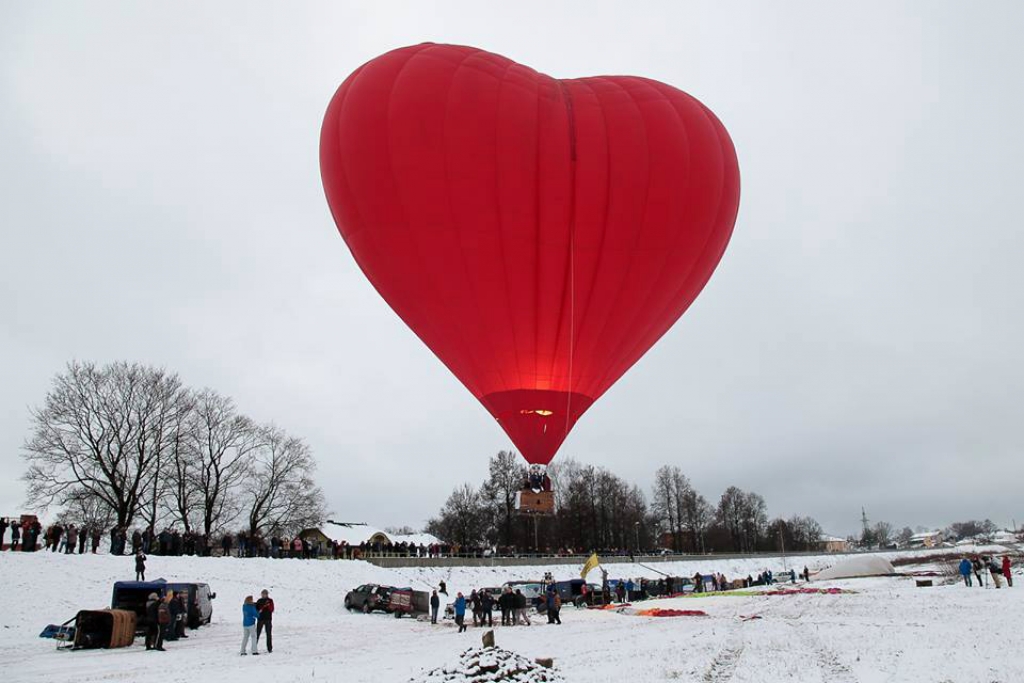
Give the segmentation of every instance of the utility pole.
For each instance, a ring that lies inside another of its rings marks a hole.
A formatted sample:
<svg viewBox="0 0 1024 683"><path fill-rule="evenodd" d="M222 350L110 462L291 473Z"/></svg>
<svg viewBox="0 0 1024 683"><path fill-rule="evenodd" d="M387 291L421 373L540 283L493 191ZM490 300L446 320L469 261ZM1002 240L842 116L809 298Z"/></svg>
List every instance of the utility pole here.
<svg viewBox="0 0 1024 683"><path fill-rule="evenodd" d="M784 570L788 570L788 564L786 558L785 552L784 537L782 530L781 528L778 532L781 550L783 562Z"/></svg>
<svg viewBox="0 0 1024 683"><path fill-rule="evenodd" d="M862 515L861 519L862 523L862 539L867 539L869 536L869 521L866 515L865 507L862 507Z"/></svg>

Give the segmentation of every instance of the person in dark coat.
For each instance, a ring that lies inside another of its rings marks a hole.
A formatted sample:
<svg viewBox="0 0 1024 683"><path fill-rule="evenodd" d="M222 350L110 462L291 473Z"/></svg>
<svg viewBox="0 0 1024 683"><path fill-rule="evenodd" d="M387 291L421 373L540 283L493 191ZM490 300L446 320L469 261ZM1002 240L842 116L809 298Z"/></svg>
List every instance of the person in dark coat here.
<svg viewBox="0 0 1024 683"><path fill-rule="evenodd" d="M431 624L437 624L437 618L440 605L440 600L436 588L432 593L430 600L431 618Z"/></svg>
<svg viewBox="0 0 1024 683"><path fill-rule="evenodd" d="M146 605L147 626L146 627L146 650L151 650L164 651L163 644L163 630L160 623L161 617L161 607L162 603L156 593L151 593L148 597Z"/></svg>
<svg viewBox="0 0 1024 683"><path fill-rule="evenodd" d="M174 631L177 638L188 638L186 631L188 619L187 591L178 591L174 600L177 604L177 611L178 615L174 623Z"/></svg>
<svg viewBox="0 0 1024 683"><path fill-rule="evenodd" d="M487 590L482 590L480 593L480 606L481 614L480 625L482 626L486 624L489 627L493 627L493 616L494 600L492 595Z"/></svg>
<svg viewBox="0 0 1024 683"><path fill-rule="evenodd" d="M498 600L502 615L502 626L509 626L513 625L512 615L514 610L515 597L510 588L506 586Z"/></svg>
<svg viewBox="0 0 1024 683"><path fill-rule="evenodd" d="M268 590L265 589L261 591L261 597L256 602L256 606L258 613L256 629L256 637L257 645L262 632L266 631L266 650L269 654L273 652L272 636L272 619L275 606L272 598L270 598Z"/></svg>
<svg viewBox="0 0 1024 683"><path fill-rule="evenodd" d="M552 591L547 594L547 607L548 623L561 625L560 619L561 597L557 591Z"/></svg>
<svg viewBox="0 0 1024 683"><path fill-rule="evenodd" d="M4 537L9 526L7 518L0 518L0 550L2 550L3 546Z"/></svg>
<svg viewBox="0 0 1024 683"><path fill-rule="evenodd" d="M470 608L472 612L473 623L474 627L478 627L481 618L480 599L479 593L475 589L473 589L469 598Z"/></svg>
<svg viewBox="0 0 1024 683"><path fill-rule="evenodd" d="M172 641L177 640L178 636L177 625L179 619L183 613L178 597L175 591L168 591L169 598L166 602L170 617L169 623L163 626L163 637L165 641Z"/></svg>
<svg viewBox="0 0 1024 683"><path fill-rule="evenodd" d="M136 581L145 581L145 563L147 558L140 549L135 556L135 561Z"/></svg>
<svg viewBox="0 0 1024 683"><path fill-rule="evenodd" d="M979 587L984 587L984 584L981 573L983 569L982 561L977 557L972 558L972 566L973 570L978 582Z"/></svg>
<svg viewBox="0 0 1024 683"><path fill-rule="evenodd" d="M99 527L94 527L91 533L91 550L92 554L96 554L102 538L102 533Z"/></svg>

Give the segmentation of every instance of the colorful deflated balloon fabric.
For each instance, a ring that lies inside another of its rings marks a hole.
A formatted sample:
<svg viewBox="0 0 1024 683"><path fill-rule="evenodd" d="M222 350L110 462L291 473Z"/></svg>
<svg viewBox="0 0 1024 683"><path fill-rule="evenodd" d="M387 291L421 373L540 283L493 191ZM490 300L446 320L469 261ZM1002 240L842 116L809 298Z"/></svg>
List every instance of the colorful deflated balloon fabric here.
<svg viewBox="0 0 1024 683"><path fill-rule="evenodd" d="M580 416L668 330L696 298L718 264L732 232L739 200L739 170L730 137L718 119L694 97L655 80L618 76L558 80L492 53L465 46L423 44L394 50L363 65L343 82L327 108L321 135L320 159L324 188L336 225L363 272L389 305L494 416L529 463L548 464Z"/></svg>

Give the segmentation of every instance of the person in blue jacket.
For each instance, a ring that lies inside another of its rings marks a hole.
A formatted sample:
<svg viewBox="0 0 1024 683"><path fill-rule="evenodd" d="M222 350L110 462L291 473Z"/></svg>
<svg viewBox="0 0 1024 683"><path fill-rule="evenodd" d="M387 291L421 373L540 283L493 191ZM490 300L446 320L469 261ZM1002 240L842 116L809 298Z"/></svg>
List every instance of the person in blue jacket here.
<svg viewBox="0 0 1024 683"><path fill-rule="evenodd" d="M457 592L457 597L454 603L455 617L455 621L459 628L458 631L460 633L466 631L465 618L466 608L467 604L466 599L461 592Z"/></svg>
<svg viewBox="0 0 1024 683"><path fill-rule="evenodd" d="M251 640L251 652L254 656L259 654L257 650L256 625L258 617L258 611L254 602L253 597L250 595L245 598L242 608L243 626L243 637L240 654L246 655L246 648L247 642Z"/></svg>
<svg viewBox="0 0 1024 683"><path fill-rule="evenodd" d="M959 571L963 577L967 587L972 587L971 574L973 567L971 562L967 557L963 557L959 565Z"/></svg>

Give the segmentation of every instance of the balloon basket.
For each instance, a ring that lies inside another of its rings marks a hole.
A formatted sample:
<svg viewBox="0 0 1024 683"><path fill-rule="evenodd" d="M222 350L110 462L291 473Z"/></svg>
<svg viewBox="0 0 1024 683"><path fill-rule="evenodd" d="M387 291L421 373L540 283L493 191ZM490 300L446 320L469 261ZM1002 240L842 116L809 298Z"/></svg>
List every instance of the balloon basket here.
<svg viewBox="0 0 1024 683"><path fill-rule="evenodd" d="M516 511L521 514L536 515L553 515L555 511L554 491L536 491L529 489L518 491L516 499Z"/></svg>

